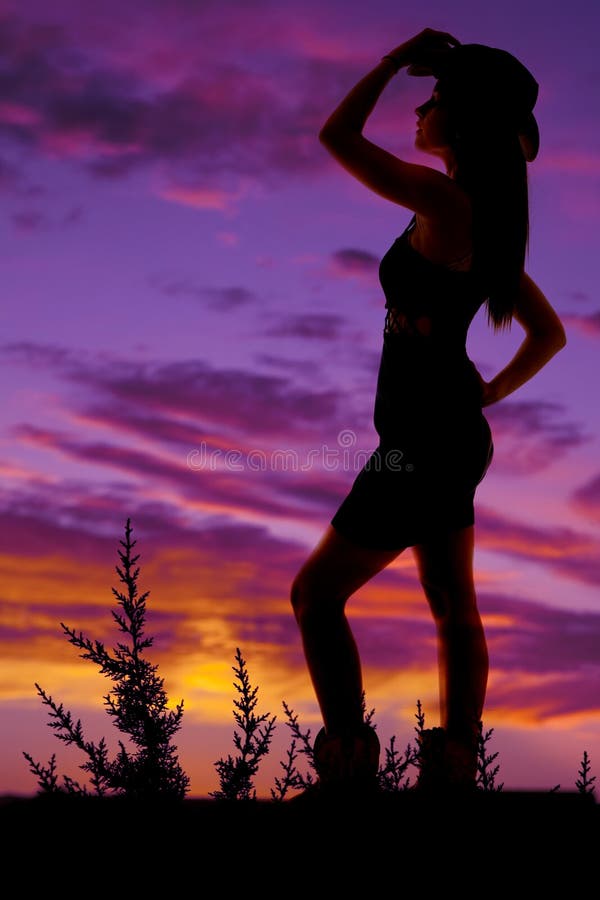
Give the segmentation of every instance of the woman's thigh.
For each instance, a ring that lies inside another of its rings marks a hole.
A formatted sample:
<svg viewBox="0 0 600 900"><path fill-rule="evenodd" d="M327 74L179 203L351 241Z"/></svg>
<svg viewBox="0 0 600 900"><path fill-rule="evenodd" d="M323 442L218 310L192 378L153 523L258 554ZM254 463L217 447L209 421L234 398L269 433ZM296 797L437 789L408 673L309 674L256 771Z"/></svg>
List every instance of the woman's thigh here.
<svg viewBox="0 0 600 900"><path fill-rule="evenodd" d="M474 525L450 531L426 542L413 546L413 553L416 561L420 582L427 591L438 591L446 596L464 598L470 597L473 587Z"/></svg>
<svg viewBox="0 0 600 900"><path fill-rule="evenodd" d="M325 598L336 599L344 601L400 555L405 548L398 550L378 550L361 546L341 535L333 526L329 525L322 537L299 571L294 581L293 591L302 594L320 595Z"/></svg>

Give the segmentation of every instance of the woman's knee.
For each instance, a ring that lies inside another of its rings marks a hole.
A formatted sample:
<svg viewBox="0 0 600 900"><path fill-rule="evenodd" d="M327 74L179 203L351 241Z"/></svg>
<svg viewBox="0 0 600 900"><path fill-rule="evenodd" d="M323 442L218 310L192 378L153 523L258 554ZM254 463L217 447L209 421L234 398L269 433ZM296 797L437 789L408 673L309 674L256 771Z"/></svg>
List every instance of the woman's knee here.
<svg viewBox="0 0 600 900"><path fill-rule="evenodd" d="M301 571L295 577L292 583L290 593L290 600L292 609L297 620L299 619L302 608L305 602L304 596L304 581Z"/></svg>
<svg viewBox="0 0 600 900"><path fill-rule="evenodd" d="M421 584L426 598L433 616L436 621L443 619L447 615L448 609L448 601L445 593L443 589L432 585L428 582L421 580Z"/></svg>
<svg viewBox="0 0 600 900"><path fill-rule="evenodd" d="M433 615L436 621L458 622L462 621L468 623L478 616L477 605L477 600L473 583L470 579L462 579L432 580L425 578L421 578L421 584Z"/></svg>
<svg viewBox="0 0 600 900"><path fill-rule="evenodd" d="M298 622L316 616L323 616L343 612L345 600L336 596L336 592L330 589L318 576L309 569L303 567L293 580L290 593L290 598L293 611Z"/></svg>

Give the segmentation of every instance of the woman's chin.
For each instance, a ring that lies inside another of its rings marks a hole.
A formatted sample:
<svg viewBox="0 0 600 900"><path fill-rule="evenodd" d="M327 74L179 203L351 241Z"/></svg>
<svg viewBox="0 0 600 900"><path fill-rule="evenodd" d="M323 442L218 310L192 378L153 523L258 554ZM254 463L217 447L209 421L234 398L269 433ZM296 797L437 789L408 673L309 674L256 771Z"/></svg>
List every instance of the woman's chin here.
<svg viewBox="0 0 600 900"><path fill-rule="evenodd" d="M421 133L417 133L415 137L414 144L415 149L425 153L429 152L426 143L423 141Z"/></svg>

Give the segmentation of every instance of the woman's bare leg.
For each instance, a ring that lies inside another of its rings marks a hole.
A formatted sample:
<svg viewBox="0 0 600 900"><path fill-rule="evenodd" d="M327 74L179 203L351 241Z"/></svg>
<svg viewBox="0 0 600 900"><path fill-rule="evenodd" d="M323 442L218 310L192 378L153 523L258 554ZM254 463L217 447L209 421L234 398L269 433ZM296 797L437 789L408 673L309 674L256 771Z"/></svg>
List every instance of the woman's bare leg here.
<svg viewBox="0 0 600 900"><path fill-rule="evenodd" d="M343 537L330 525L322 538L300 570L293 582L291 596L294 613L300 629L306 660L327 733L336 734L353 733L362 722L362 676L358 650L344 611L346 602L349 597L396 558L402 551L380 551L361 547Z"/></svg>
<svg viewBox="0 0 600 900"><path fill-rule="evenodd" d="M477 726L482 717L487 685L489 662L485 635L477 604L473 576L474 526L450 532L444 537L413 547L421 582L430 604L437 628L440 684L440 704L441 724L451 736L461 740L470 740L477 731Z"/></svg>

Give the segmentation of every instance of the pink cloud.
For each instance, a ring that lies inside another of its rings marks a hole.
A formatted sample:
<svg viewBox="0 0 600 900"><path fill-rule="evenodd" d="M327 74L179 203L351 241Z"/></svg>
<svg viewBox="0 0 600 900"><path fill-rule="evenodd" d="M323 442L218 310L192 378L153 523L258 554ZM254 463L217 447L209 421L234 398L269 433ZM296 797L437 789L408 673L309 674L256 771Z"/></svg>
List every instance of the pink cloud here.
<svg viewBox="0 0 600 900"><path fill-rule="evenodd" d="M68 413L75 430L71 433L22 423L14 432L18 438L73 460L95 466L106 475L117 471L136 497L142 496L145 484L175 492L175 503L183 509L202 511L204 515L295 518L299 523L328 520L342 500L357 472L346 469L340 450L338 468L326 470L320 456L306 469L307 452L323 446L325 433L336 436L345 425L339 416L337 392L319 392L299 389L295 379L226 369L219 370L195 360L154 365L120 360L116 358L94 360L58 347L24 343L5 346L5 358L52 371L77 385L76 402ZM576 581L597 584L600 576L594 537L562 527L529 527L480 506L478 510L479 538L483 546L536 561ZM529 471L582 441L582 435L555 420L560 407L552 404L507 403L495 413L493 424L504 436L512 430L523 444L528 438L533 449L520 470ZM106 430L102 439L89 439L92 427ZM77 434L77 426L86 428L85 439ZM336 445L333 438L326 442L330 450Z"/></svg>
<svg viewBox="0 0 600 900"><path fill-rule="evenodd" d="M597 190L590 190L589 186L582 181L577 185L568 185L560 182L557 190L561 208L571 217L576 220L582 220L585 222L597 222L600 212L600 205Z"/></svg>
<svg viewBox="0 0 600 900"><path fill-rule="evenodd" d="M597 550L597 539L595 535L560 526L541 527L535 528L501 515L479 503L477 510L478 542L482 547L506 554L517 559L521 558L540 563L559 574L580 583L596 585L600 584L600 561Z"/></svg>
<svg viewBox="0 0 600 900"><path fill-rule="evenodd" d="M540 723L546 720L582 714L597 715L600 686L600 672L596 669L591 672L576 671L540 678L524 678L517 673L497 673L488 695L487 711L488 719L497 716L502 712L511 719L520 719L525 718Z"/></svg>
<svg viewBox="0 0 600 900"><path fill-rule="evenodd" d="M600 475L597 475L578 488L571 494L570 501L573 508L590 520L596 522L600 522Z"/></svg>
<svg viewBox="0 0 600 900"><path fill-rule="evenodd" d="M600 174L600 154L586 149L576 149L571 149L545 151L540 156L539 165L540 169L585 176Z"/></svg>
<svg viewBox="0 0 600 900"><path fill-rule="evenodd" d="M315 515L322 517L332 515L348 489L354 474L339 470L322 473L316 462L314 469L302 469L307 464L305 456L292 450L274 448L271 452L250 448L245 453L236 449L228 455L227 449L197 441L180 453L166 455L157 448L155 452L105 441L84 441L57 431L22 424L14 433L27 444L55 452L68 459L98 467L105 471L115 470L128 479L130 495L141 497L147 489L143 486L151 482L154 491L160 492L162 486L176 492L177 499L173 501L182 509L201 511L206 515L215 514L256 518L267 517L312 521ZM40 487L34 480L33 489Z"/></svg>
<svg viewBox="0 0 600 900"><path fill-rule="evenodd" d="M565 421L561 416L564 408L559 404L543 400L529 401L507 399L503 403L484 408L484 414L490 425L495 443L493 466L496 471L522 475L542 471L570 451L590 441L594 435L587 433L576 423Z"/></svg>
<svg viewBox="0 0 600 900"><path fill-rule="evenodd" d="M588 314L566 313L561 314L561 320L566 327L578 331L586 337L596 338L600 336L600 310Z"/></svg>
<svg viewBox="0 0 600 900"><path fill-rule="evenodd" d="M344 317L335 314L325 313L305 313L280 317L279 323L266 329L264 333L270 336L304 338L311 340L321 340L325 341L338 340L345 323Z"/></svg>
<svg viewBox="0 0 600 900"><path fill-rule="evenodd" d="M239 237L237 233L230 231L221 231L216 233L216 238L222 245L230 247L231 246L237 246L239 242Z"/></svg>
<svg viewBox="0 0 600 900"><path fill-rule="evenodd" d="M217 615L227 626L227 642L235 641L292 673L305 672L298 634L289 603L290 581L307 553L301 546L275 537L257 526L213 523L205 528L194 528L163 506L130 504L138 548L142 555L142 587L152 591L149 606L152 632L161 639L154 657L162 664L180 666L186 655L218 657L228 650L227 644L215 644L213 632L198 627L204 618ZM98 511L100 518L81 515L66 526L62 509L49 505L32 512L33 506L3 514L1 524L9 538L5 552L16 557L32 556L39 563L60 556L62 567L46 577L46 597L37 584L38 600L24 600L33 569L23 567L12 591L25 593L19 604L6 607L0 642L14 657L25 644L39 663L57 656L61 642L58 620L108 636L110 627L108 612L111 575L122 522L113 507ZM494 675L489 694L490 709L504 708L538 719L597 710L600 667L596 651L600 637L600 613L577 613L481 590L477 592L487 632ZM435 658L435 631L414 573L389 570L365 587L350 603L349 612L365 665L381 673L430 668ZM377 608L377 596L396 596L395 604ZM69 572L73 590L67 592L63 572ZM9 617L10 610L27 612L23 617Z"/></svg>
<svg viewBox="0 0 600 900"><path fill-rule="evenodd" d="M86 387L93 397L110 398L111 403L134 408L134 414L143 409L156 415L177 417L188 416L191 441L199 430L218 428L219 434L233 436L246 447L249 434L255 443L276 440L286 446L299 439L321 443L323 436L322 423L326 423L329 433L344 428L349 414L348 398L333 390L316 387L312 390L299 387L296 380L289 377L261 374L251 370L216 368L197 359L157 365L112 359L90 360L64 348L21 342L3 347L6 359L52 369L81 388ZM353 419L360 421L361 417L353 415Z"/></svg>
<svg viewBox="0 0 600 900"><path fill-rule="evenodd" d="M211 186L199 187L172 186L161 188L156 190L157 195L166 200L200 209L229 210L234 209L236 200L240 197L240 191L228 192L226 190Z"/></svg>
<svg viewBox="0 0 600 900"><path fill-rule="evenodd" d="M130 26L136 33L135 45L122 43L128 27L95 20L94 14L64 16L57 10L55 23L46 27L10 15L0 21L0 39L6 49L7 75L4 80L4 116L0 108L0 133L18 144L51 157L77 160L99 177L123 177L137 167L153 164L166 183L153 189L168 201L231 213L256 178L268 185L328 167L329 162L316 137L325 113L340 99L355 71L356 54L369 55L353 33L333 36L314 9L309 24L305 16L267 4L269 25L268 36L255 6L234 3L222 11L215 5L194 14L164 8L147 15L130 8ZM234 173L236 185L221 182L226 173ZM324 80L323 65L332 64ZM286 48L279 60L276 47Z"/></svg>
<svg viewBox="0 0 600 900"><path fill-rule="evenodd" d="M18 168L5 160L0 160L0 191L5 192L12 191L18 188L21 178Z"/></svg>
<svg viewBox="0 0 600 900"><path fill-rule="evenodd" d="M34 125L39 123L40 117L38 113L32 108L18 104L13 104L9 102L0 102L0 122L15 125Z"/></svg>
<svg viewBox="0 0 600 900"><path fill-rule="evenodd" d="M16 229L22 232L36 232L44 229L47 223L47 218L43 213L32 211L26 212L14 213L11 218Z"/></svg>
<svg viewBox="0 0 600 900"><path fill-rule="evenodd" d="M0 22L0 38L7 49L8 76L4 81L6 115L0 118L0 133L52 157L73 158L87 162L91 171L104 176L126 174L132 167L163 160L184 165L189 170L185 186L176 180L159 191L163 197L200 208L225 208L246 189L243 184L232 192L215 183L216 173L235 170L247 181L249 176L280 169L287 171L312 165L300 141L288 139L295 113L285 102L278 81L233 62L209 67L194 67L176 84L162 90L145 82L144 72L136 73L129 63L126 70L106 59L100 66L91 49L79 48L74 56L66 32L55 25L42 41L35 26L7 19ZM316 136L309 152L317 165L321 162ZM206 172L210 172L210 185L200 173L202 162ZM27 109L29 114L16 115L15 111Z"/></svg>
<svg viewBox="0 0 600 900"><path fill-rule="evenodd" d="M357 277L367 276L370 284L372 281L372 274L378 270L380 259L374 255L362 250L349 248L336 251L332 256L332 262L330 268L330 272L336 277L359 276Z"/></svg>
<svg viewBox="0 0 600 900"><path fill-rule="evenodd" d="M203 302L212 309L226 312L244 306L257 303L259 299L258 295L244 286L234 286L218 288L197 284L185 279L172 280L160 277L152 278L150 283L156 283L160 292L169 297L186 297Z"/></svg>

